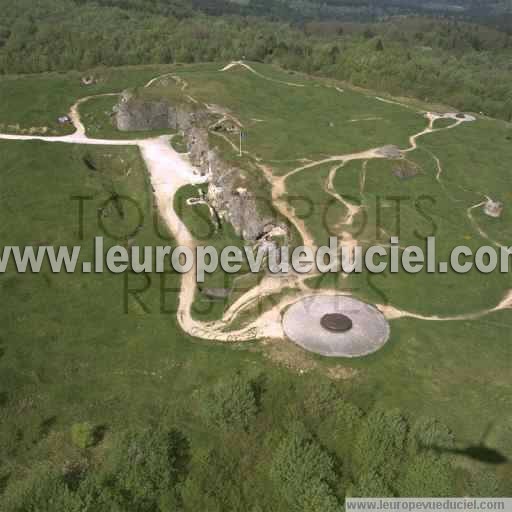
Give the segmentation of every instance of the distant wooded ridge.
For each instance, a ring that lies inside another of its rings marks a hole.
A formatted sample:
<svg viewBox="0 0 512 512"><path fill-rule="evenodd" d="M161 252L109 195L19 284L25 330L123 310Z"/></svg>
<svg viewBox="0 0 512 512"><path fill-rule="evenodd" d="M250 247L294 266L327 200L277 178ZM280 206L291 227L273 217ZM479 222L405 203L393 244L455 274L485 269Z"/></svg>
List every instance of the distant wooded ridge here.
<svg viewBox="0 0 512 512"><path fill-rule="evenodd" d="M386 16L407 15L439 15L453 17L458 19L489 23L505 30L512 30L512 5L506 0L335 0L182 0L170 3L163 0L150 1L146 0L76 0L77 4L94 4L119 7L125 9L145 10L164 15L180 13L186 15L190 9L213 15L233 14L272 17L285 20L336 19L347 21L365 21L376 20Z"/></svg>
<svg viewBox="0 0 512 512"><path fill-rule="evenodd" d="M375 13L389 5L398 9L420 3L416 1L396 0L370 3L351 0L328 0L324 2L277 2L273 0L252 0L243 5L221 0L179 0L172 2L137 0L44 0L35 4L32 0L0 1L0 74L35 73L49 71L85 70L101 66L206 62L244 59L276 64L287 69L348 81L355 85L396 95L412 96L425 101L447 104L462 110L478 112L506 120L512 120L512 35L483 23L472 23L442 16L389 16L377 22L339 21L334 14L327 21L320 16L297 18L273 15L273 9L298 9L302 13L314 5L320 9L340 8ZM465 12L486 6L488 13L507 8L505 2L456 1L439 4L465 6ZM268 16L243 16L236 13L247 8Z"/></svg>

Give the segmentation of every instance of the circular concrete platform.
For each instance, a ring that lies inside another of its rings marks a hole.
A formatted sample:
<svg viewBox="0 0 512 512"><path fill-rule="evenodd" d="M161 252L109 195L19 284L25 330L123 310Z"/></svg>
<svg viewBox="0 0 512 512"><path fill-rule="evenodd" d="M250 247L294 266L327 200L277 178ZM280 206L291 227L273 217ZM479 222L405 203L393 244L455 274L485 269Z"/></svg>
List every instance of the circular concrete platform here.
<svg viewBox="0 0 512 512"><path fill-rule="evenodd" d="M328 331L333 332L344 332L348 331L352 328L353 324L351 318L343 314L339 313L328 313L321 317L320 322L321 326Z"/></svg>
<svg viewBox="0 0 512 512"><path fill-rule="evenodd" d="M359 357L373 353L382 347L388 340L390 333L389 324L381 313L373 306L348 296L336 295L315 295L301 299L290 306L283 316L283 329L288 338L306 350L329 357ZM327 326L339 326L348 328L335 330L324 327L327 321Z"/></svg>

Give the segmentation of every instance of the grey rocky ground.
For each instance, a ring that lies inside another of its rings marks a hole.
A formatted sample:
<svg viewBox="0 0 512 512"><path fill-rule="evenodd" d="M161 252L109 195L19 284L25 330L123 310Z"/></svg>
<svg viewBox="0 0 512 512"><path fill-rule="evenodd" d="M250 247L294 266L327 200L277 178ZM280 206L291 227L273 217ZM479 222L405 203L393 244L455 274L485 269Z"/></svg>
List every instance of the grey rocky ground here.
<svg viewBox="0 0 512 512"><path fill-rule="evenodd" d="M205 197L209 205L215 212L217 221L230 223L236 234L245 240L257 240L274 221L272 217L261 213L258 203L265 201L255 194L244 170L239 167L227 163L220 156L218 150L211 147L208 129L213 112L183 103L172 104L163 100L151 100L138 98L126 90L115 109L115 116L118 129L122 131L145 131L165 129L180 131L184 136L190 161L208 180L208 191Z"/></svg>

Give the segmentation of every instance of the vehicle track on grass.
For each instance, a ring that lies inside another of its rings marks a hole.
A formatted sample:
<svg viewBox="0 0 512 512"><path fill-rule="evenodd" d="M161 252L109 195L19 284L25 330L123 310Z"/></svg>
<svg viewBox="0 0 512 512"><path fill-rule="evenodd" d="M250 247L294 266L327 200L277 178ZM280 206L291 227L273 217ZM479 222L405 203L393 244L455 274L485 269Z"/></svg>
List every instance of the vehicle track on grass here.
<svg viewBox="0 0 512 512"><path fill-rule="evenodd" d="M227 71L236 67L241 67L246 69L263 79L276 83L287 85L293 87L305 87L305 84L300 84L292 82L284 81L268 77L257 71L249 65L242 60L238 61L233 61L228 64L219 71Z"/></svg>
<svg viewBox="0 0 512 512"><path fill-rule="evenodd" d="M339 224L346 226L352 225L355 217L365 208L363 204L357 205L348 201L337 192L333 184L336 174L349 162L355 160L363 160L363 172L360 184L360 191L364 190L368 162L372 159L387 158L381 153L382 148L374 148L363 152L334 156L314 161L296 168L283 176L273 176L270 168L262 166L268 179L272 185L273 193L273 199L278 206L281 213L290 219L294 217L294 212L289 206L280 200L286 193L286 181L298 173L327 163L336 161L341 163L330 170L324 185L324 191L343 205L347 210L344 220ZM473 313L447 316L429 315L422 315L394 307L389 305L377 304L382 313L390 320L407 317L428 321L457 321L477 319L497 311L512 308L512 290L508 290L503 300L495 307L486 309ZM456 128L465 122L471 122L477 120L472 116L466 115L462 118L456 113L440 114L428 112L424 115L428 120L427 127L409 138L410 147L402 151L402 153L412 152L418 148L418 139L428 134ZM312 247L316 247L314 240L303 222L293 221L295 226L304 240L309 240ZM340 246L355 246L361 242L354 239L349 232L343 231ZM448 118L455 119L454 123L446 127L440 128L433 128L435 120ZM504 247L486 235L471 218L476 230L484 237L499 247ZM442 166L439 159L434 155L438 166L437 181L441 183ZM471 209L483 205L479 204L468 209L468 217ZM281 304L277 306L283 310L285 306ZM314 277L319 274L313 273L310 277ZM302 296L308 295L307 291ZM313 294L309 290L309 295Z"/></svg>
<svg viewBox="0 0 512 512"><path fill-rule="evenodd" d="M485 204L490 198L487 195L485 200L470 207L466 211L467 216L471 223L473 227L479 234L483 238L490 242L491 244L500 249L508 250L510 246L506 246L495 240L490 237L480 226L473 216L472 211L477 208L484 206Z"/></svg>
<svg viewBox="0 0 512 512"><path fill-rule="evenodd" d="M315 291L306 287L305 280L320 275L316 271L306 274L291 273L283 277L265 276L260 283L240 297L226 309L221 320L203 322L193 318L192 313L197 287L194 265L191 271L182 275L178 301L177 319L181 328L192 336L209 340L232 342L247 341L265 337L284 338L281 320L282 311L302 297L314 295ZM178 244L195 250L197 242L174 209L174 201L177 191L183 186L204 183L206 179L199 175L187 159L172 148L169 142L169 136L128 140L89 138L80 117L79 108L84 102L97 97L122 94L118 92L80 98L70 109L70 117L75 128L74 134L59 136L43 136L0 134L0 139L18 141L38 141L111 146L137 146L149 172L157 207L162 218ZM336 192L333 183L336 174L348 161L361 160L366 164L370 159L386 158L380 147L364 151L333 156L304 164L294 169L284 176L275 176L270 167L257 163L272 187L272 198L279 211L294 224L303 239L304 245L316 247L315 242L302 220L297 218L294 210L284 199L286 192L286 181L300 173L330 162L340 163L331 169L325 185L325 191L346 207L345 225L350 225L363 206L349 203ZM396 308L390 305L376 305L387 318L394 319L408 317L429 321L469 320L479 318L496 311L512 308L512 291L510 291L496 307L474 313L444 317L421 315ZM292 296L281 299L269 309L262 312L245 326L238 329L229 329L241 313L253 307L262 299L280 292L284 288L297 290ZM429 133L454 128L474 118L457 119L453 125L437 129L433 128L434 119L447 116L426 113L429 123L427 128L409 138L410 147L402 152L414 151L417 147L417 139ZM241 60L226 65L221 71L226 71L236 66L240 66L264 79L294 87L302 87L306 85L277 80L263 75ZM172 72L147 81L145 87L149 87L167 75L175 79ZM327 289L317 293L325 295L340 295L340 291ZM342 243L353 245L356 241L348 237ZM187 82L180 78L183 91L187 86Z"/></svg>

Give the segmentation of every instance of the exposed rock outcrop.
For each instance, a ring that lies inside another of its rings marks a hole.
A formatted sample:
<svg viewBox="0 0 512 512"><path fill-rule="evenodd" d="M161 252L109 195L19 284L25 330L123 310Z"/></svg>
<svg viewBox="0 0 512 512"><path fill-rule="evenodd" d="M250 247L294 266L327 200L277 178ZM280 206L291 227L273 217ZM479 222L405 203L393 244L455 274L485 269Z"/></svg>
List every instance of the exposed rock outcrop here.
<svg viewBox="0 0 512 512"><path fill-rule="evenodd" d="M210 149L207 129L200 127L194 126L185 132L185 138L191 163L200 170L201 174L207 175L209 184L206 199L209 205L215 212L220 222L229 222L233 227L237 235L246 240L255 240L264 234L264 227L273 220L268 216L261 214L262 206L263 200L250 190L254 188L254 183L250 183L244 171L238 167L230 165L223 160L215 149Z"/></svg>
<svg viewBox="0 0 512 512"><path fill-rule="evenodd" d="M250 191L251 186L247 177L241 169L227 164L221 160L216 150L208 152L209 178L209 183L207 197L207 201L217 213L221 221L226 221L230 223L237 235L246 240L258 240L265 232L265 227L274 221L270 216L261 212L265 209L264 199Z"/></svg>
<svg viewBox="0 0 512 512"><path fill-rule="evenodd" d="M210 167L210 153L207 129L194 126L186 131L184 136L190 160L195 167L197 167L202 175L206 175L209 171Z"/></svg>
<svg viewBox="0 0 512 512"><path fill-rule="evenodd" d="M419 166L413 162L409 160L397 160L394 166L392 171L393 175L402 180L413 178L419 174L421 170Z"/></svg>
<svg viewBox="0 0 512 512"><path fill-rule="evenodd" d="M393 159L400 158L402 155L402 151L397 146L393 145L386 145L377 149L377 154L384 158Z"/></svg>
<svg viewBox="0 0 512 512"><path fill-rule="evenodd" d="M208 113L204 110L196 109L186 103L175 105L170 105L166 100L156 100L141 98L126 90L122 95L121 99L114 109L117 127L121 131L137 131L160 130L168 129L175 130L187 130L194 126L206 125L208 118Z"/></svg>
<svg viewBox="0 0 512 512"><path fill-rule="evenodd" d="M266 228L274 222L272 215L261 213L268 210L268 204L262 197L258 197L261 188L258 184L256 178L249 179L247 172L224 161L216 149L210 149L208 127L212 125L212 112L184 102L171 105L165 100L141 98L129 92L125 92L115 110L118 130L128 131L170 129L182 131L186 145L189 159L202 175L208 177L208 191L205 198L218 225L227 222L231 224L236 234L246 240L256 240L266 234ZM229 123L226 129L231 128Z"/></svg>

